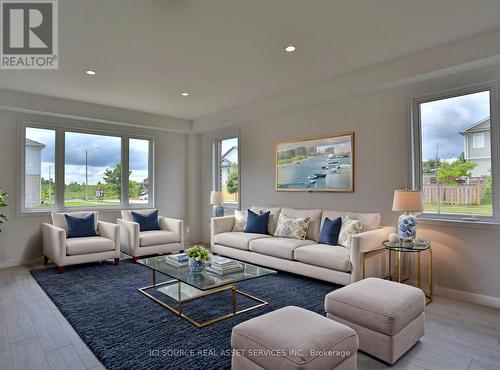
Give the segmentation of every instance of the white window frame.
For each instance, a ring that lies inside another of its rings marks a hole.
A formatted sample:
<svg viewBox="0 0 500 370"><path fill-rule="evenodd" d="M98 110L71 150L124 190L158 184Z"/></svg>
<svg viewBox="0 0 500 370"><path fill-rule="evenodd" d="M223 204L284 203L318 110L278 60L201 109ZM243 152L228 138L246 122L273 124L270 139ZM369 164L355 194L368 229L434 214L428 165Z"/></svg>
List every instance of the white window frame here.
<svg viewBox="0 0 500 370"><path fill-rule="evenodd" d="M238 202L234 203L227 203L227 202L223 204L224 208L229 209L240 209L241 203L241 152L240 141L241 143L239 132L237 133L229 134L216 137L213 142L212 149L213 167L212 171L213 175L213 190L221 190L222 185L220 182L219 174L220 170L220 162L218 156L218 147L222 141L235 138L238 140Z"/></svg>
<svg viewBox="0 0 500 370"><path fill-rule="evenodd" d="M26 120L19 123L19 142L18 149L20 153L18 166L19 170L18 183L20 191L18 195L18 208L20 214L43 214L58 211L106 210L111 210L151 208L155 208L156 190L156 186L154 147L154 141L151 137L132 134L126 134L118 132L87 129L83 129L72 127L66 127L60 124L52 124ZM66 207L64 204L65 174L65 136L66 132L106 136L121 137L121 156L122 172L121 203L115 206ZM55 131L55 206L50 208L25 208L25 136L27 127L51 130ZM129 146L129 139L149 140L149 149L148 168L149 182L148 203L130 205L128 194Z"/></svg>
<svg viewBox="0 0 500 370"><path fill-rule="evenodd" d="M448 214L422 213L420 218L448 221L456 221L474 223L500 223L500 206L499 197L500 175L500 158L499 154L500 144L499 135L497 81L490 81L474 85L417 96L411 98L411 109L410 130L411 134L410 159L411 177L413 188L418 189L422 189L422 174L421 170L422 158L421 148L422 140L421 136L420 111L420 105L424 103L476 93L484 91L489 91L490 95L491 159L493 190L493 197L492 204L493 216L470 215L464 214Z"/></svg>
<svg viewBox="0 0 500 370"><path fill-rule="evenodd" d="M485 136L484 132L474 132L472 136L472 142L473 140L472 147L474 149L481 149L485 148ZM476 139L480 139L477 143Z"/></svg>

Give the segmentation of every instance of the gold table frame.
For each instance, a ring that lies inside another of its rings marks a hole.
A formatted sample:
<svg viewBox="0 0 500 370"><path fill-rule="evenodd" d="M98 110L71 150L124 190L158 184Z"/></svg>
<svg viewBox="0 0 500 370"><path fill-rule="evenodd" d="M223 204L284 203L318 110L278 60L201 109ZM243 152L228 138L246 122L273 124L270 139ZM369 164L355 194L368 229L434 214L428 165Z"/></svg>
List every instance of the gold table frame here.
<svg viewBox="0 0 500 370"><path fill-rule="evenodd" d="M433 293L432 270L432 248L430 244L427 249L423 250L414 249L414 251L408 250L401 251L394 250L384 247L367 251L361 252L362 266L362 278L366 279L366 265L365 263L366 257L372 254L388 250L388 263L389 273L388 278L392 281L393 274L392 273L392 252L396 253L396 260L397 282L401 283L407 280L401 278L401 253L417 253L417 287L421 289L424 293L426 298L426 304L432 303ZM421 288L421 253L426 251L428 255L428 292Z"/></svg>
<svg viewBox="0 0 500 370"><path fill-rule="evenodd" d="M152 269L152 285L144 287L138 289L140 292L160 305L176 314L178 316L186 320L199 329L203 328L207 326L228 318L256 309L268 304L268 302L237 289L235 283L230 284L220 287L207 290L195 296L184 299L181 298L181 286L182 280L174 279L159 283L157 283L156 274L156 270ZM232 312L200 323L182 312L182 304L186 302L198 299L221 292L232 290ZM147 292L148 289L156 288L174 284L178 284L177 308L162 301ZM240 294L259 303L257 304L237 311L237 294Z"/></svg>

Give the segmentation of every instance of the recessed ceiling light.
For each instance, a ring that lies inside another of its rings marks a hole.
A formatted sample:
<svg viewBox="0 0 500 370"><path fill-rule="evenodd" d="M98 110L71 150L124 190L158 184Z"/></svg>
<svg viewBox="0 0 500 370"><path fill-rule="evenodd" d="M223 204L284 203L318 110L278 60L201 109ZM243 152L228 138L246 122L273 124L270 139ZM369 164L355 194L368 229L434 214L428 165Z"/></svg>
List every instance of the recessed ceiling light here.
<svg viewBox="0 0 500 370"><path fill-rule="evenodd" d="M285 47L285 51L288 53L291 53L295 51L296 51L296 46L292 45L288 45Z"/></svg>
<svg viewBox="0 0 500 370"><path fill-rule="evenodd" d="M189 96L190 94L187 92L182 92L181 95L185 97Z"/></svg>
<svg viewBox="0 0 500 370"><path fill-rule="evenodd" d="M96 71L94 70L85 70L85 73L88 75L96 75Z"/></svg>

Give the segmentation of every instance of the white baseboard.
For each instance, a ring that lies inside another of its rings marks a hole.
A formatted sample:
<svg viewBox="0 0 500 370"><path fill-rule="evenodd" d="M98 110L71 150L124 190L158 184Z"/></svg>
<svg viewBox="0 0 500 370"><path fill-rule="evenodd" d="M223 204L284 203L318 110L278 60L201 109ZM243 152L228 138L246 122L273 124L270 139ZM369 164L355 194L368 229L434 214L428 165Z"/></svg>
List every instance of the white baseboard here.
<svg viewBox="0 0 500 370"><path fill-rule="evenodd" d="M42 263L43 261L42 257L38 257L30 260L22 259L0 260L0 268L5 268L19 266L25 265L38 263Z"/></svg>
<svg viewBox="0 0 500 370"><path fill-rule="evenodd" d="M500 309L500 298L496 297L488 296L470 292L443 287L435 286L434 289L434 294L453 299L457 300L476 304L486 306L493 308Z"/></svg>

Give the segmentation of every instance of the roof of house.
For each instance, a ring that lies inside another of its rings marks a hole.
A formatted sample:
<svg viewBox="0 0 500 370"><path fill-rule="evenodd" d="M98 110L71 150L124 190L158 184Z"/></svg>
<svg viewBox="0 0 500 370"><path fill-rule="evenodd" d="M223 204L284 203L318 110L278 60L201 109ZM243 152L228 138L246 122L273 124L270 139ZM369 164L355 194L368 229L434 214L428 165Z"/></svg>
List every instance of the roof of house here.
<svg viewBox="0 0 500 370"><path fill-rule="evenodd" d="M489 130L490 128L490 118L489 116L467 127L460 131L460 135L461 133L462 135L469 131L474 131ZM484 123L484 127L482 128L478 128L478 126L483 125Z"/></svg>
<svg viewBox="0 0 500 370"><path fill-rule="evenodd" d="M30 146L34 146L42 148L42 149L45 148L46 145L42 143L26 138L26 145Z"/></svg>
<svg viewBox="0 0 500 370"><path fill-rule="evenodd" d="M233 150L237 149L237 146L233 146L228 150L221 156L221 160L228 159L226 158ZM230 160L229 162L231 162Z"/></svg>

